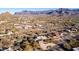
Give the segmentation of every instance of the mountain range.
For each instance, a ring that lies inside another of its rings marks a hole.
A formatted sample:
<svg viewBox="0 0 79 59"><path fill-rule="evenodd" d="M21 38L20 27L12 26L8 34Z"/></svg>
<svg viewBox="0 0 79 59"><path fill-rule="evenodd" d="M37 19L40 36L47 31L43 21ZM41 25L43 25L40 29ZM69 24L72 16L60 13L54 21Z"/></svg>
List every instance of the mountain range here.
<svg viewBox="0 0 79 59"><path fill-rule="evenodd" d="M79 15L79 9L74 9L62 8L58 8L60 9L53 10L41 11L29 11L25 10L20 12L15 12L14 16L15 15Z"/></svg>

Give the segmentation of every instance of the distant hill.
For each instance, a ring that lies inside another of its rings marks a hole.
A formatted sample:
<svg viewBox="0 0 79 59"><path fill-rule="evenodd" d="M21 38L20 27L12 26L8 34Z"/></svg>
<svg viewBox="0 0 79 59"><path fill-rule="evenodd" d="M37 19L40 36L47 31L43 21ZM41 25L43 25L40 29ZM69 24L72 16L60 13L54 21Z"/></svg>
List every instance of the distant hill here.
<svg viewBox="0 0 79 59"><path fill-rule="evenodd" d="M53 10L41 11L27 11L27 10L20 12L15 12L14 16L15 15L42 15L40 14L45 15L79 15L79 9L74 9L62 8L58 8L60 9Z"/></svg>
<svg viewBox="0 0 79 59"><path fill-rule="evenodd" d="M11 16L13 15L8 12L6 12L1 14L0 15L1 16L6 17Z"/></svg>

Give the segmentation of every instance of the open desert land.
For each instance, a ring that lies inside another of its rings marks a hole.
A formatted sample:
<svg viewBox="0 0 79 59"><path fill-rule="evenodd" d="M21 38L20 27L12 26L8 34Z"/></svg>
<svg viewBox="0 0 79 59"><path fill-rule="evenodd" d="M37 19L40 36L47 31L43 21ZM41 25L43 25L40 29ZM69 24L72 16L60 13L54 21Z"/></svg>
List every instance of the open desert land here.
<svg viewBox="0 0 79 59"><path fill-rule="evenodd" d="M71 16L65 15L67 16L59 15L15 15L11 14L8 12L0 14L0 50L3 51L79 51L79 16L77 15L69 15Z"/></svg>

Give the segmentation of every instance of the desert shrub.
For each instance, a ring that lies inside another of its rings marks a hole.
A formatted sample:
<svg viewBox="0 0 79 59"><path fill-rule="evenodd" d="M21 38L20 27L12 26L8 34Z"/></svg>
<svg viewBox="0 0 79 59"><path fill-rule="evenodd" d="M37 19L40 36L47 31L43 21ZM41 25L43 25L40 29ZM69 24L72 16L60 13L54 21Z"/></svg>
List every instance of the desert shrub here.
<svg viewBox="0 0 79 59"><path fill-rule="evenodd" d="M70 50L71 48L71 46L67 43L65 43L64 46L65 49Z"/></svg>
<svg viewBox="0 0 79 59"><path fill-rule="evenodd" d="M32 46L28 44L28 45L25 46L24 51L33 51L33 47Z"/></svg>
<svg viewBox="0 0 79 59"><path fill-rule="evenodd" d="M71 39L69 43L74 49L74 47L78 47L79 45L79 41L75 39L75 41L73 38L72 41Z"/></svg>

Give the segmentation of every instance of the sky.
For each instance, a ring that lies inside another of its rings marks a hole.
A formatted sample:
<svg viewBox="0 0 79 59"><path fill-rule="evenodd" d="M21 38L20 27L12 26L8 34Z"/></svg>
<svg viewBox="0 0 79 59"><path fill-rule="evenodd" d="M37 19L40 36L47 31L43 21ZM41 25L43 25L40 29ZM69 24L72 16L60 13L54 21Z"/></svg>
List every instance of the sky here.
<svg viewBox="0 0 79 59"><path fill-rule="evenodd" d="M0 13L9 12L13 14L16 12L20 12L25 10L30 11L40 11L49 10L53 10L57 8L0 8Z"/></svg>
<svg viewBox="0 0 79 59"><path fill-rule="evenodd" d="M79 8L79 0L1 0L0 3L0 13L7 12L14 13L15 12L19 12L25 10L37 11L48 10L51 8L51 9L54 8ZM6 8L7 8L7 9L6 10ZM18 8L19 8L19 9L18 10Z"/></svg>

